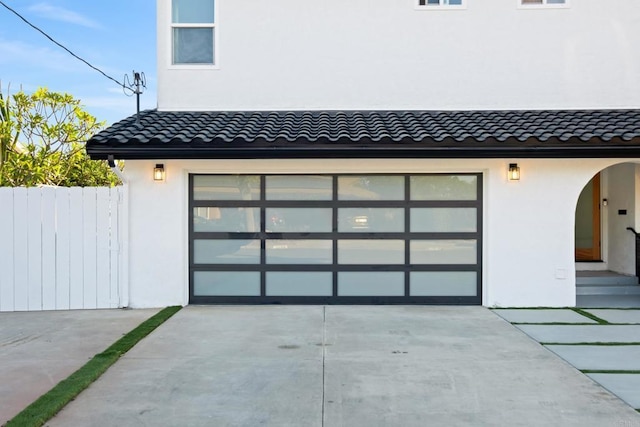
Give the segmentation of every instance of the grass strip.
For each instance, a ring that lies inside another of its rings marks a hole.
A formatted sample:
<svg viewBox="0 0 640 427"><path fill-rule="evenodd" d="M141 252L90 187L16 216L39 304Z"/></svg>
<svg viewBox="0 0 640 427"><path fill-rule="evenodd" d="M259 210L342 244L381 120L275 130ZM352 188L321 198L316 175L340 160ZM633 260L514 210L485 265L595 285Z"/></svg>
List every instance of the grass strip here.
<svg viewBox="0 0 640 427"><path fill-rule="evenodd" d="M580 323L560 322L511 322L511 324L516 325L535 325L558 326L598 326L592 323Z"/></svg>
<svg viewBox="0 0 640 427"><path fill-rule="evenodd" d="M5 424L5 427L39 427L43 425L96 380L125 353L164 322L180 310L182 306L172 306L162 310L142 323L117 341L101 353L97 354L83 366L76 371L67 378L63 380Z"/></svg>
<svg viewBox="0 0 640 427"><path fill-rule="evenodd" d="M540 344L545 346L552 345L578 346L639 346L640 342L582 342L574 343L552 342L540 342Z"/></svg>
<svg viewBox="0 0 640 427"><path fill-rule="evenodd" d="M586 369L584 370L580 370L582 373L587 374L636 374L640 374L640 370L604 370L590 369Z"/></svg>
<svg viewBox="0 0 640 427"><path fill-rule="evenodd" d="M606 325L610 323L609 322L590 313L582 309L576 307L572 307L571 310L581 315L591 319L597 322L602 325Z"/></svg>

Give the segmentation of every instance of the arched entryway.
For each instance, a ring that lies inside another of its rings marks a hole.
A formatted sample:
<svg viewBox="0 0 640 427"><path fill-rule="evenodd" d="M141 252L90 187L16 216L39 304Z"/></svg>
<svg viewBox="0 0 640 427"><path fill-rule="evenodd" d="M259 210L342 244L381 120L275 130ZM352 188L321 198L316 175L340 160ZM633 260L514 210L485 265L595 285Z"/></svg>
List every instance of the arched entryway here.
<svg viewBox="0 0 640 427"><path fill-rule="evenodd" d="M639 226L640 210L640 165L633 163L621 163L609 167L595 174L584 187L577 202L575 217L575 254L577 275L576 282L577 306L640 306L640 288L636 274L637 269L636 236L629 228L637 230Z"/></svg>

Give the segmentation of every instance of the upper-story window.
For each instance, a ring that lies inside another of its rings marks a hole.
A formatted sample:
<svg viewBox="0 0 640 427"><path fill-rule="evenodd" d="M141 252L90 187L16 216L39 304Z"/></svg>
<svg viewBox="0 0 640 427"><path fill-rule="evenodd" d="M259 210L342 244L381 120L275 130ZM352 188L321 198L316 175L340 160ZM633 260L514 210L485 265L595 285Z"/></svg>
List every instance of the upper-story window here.
<svg viewBox="0 0 640 427"><path fill-rule="evenodd" d="M172 64L198 64L215 65L215 39L216 35L215 12L215 0L172 0Z"/></svg>
<svg viewBox="0 0 640 427"><path fill-rule="evenodd" d="M466 5L466 0L417 0L417 7L421 9L445 9L464 8Z"/></svg>
<svg viewBox="0 0 640 427"><path fill-rule="evenodd" d="M527 7L546 6L549 7L568 7L569 0L518 0L521 7Z"/></svg>

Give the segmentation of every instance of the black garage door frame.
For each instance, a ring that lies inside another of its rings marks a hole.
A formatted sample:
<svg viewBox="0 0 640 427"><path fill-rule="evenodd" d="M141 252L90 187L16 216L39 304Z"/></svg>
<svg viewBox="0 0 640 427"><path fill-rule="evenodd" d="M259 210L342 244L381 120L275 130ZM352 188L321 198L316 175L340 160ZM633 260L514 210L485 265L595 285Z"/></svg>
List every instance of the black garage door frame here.
<svg viewBox="0 0 640 427"><path fill-rule="evenodd" d="M441 305L482 305L482 295L483 177L481 173L427 173L425 174L296 174L291 176L330 177L333 183L333 200L266 200L266 176L283 176L279 174L258 175L254 174L221 175L211 174L190 174L188 194L189 246L189 304L418 304ZM361 240L374 239L404 240L405 264L343 265L338 264L338 240ZM195 264L194 259L194 243L195 239L254 240L260 240L260 264ZM476 240L476 264L435 264L425 265L409 264L410 254L410 241L415 240ZM333 276L333 296L266 296L266 273L277 272L330 272ZM405 232L338 232L338 212L339 208L404 208ZM267 229L266 210L272 208L333 208L333 231L324 233L304 232L275 232ZM421 176L474 176L477 180L477 196L475 200L410 200L410 178ZM266 264L266 242L274 240L310 240L331 240L333 263L324 265L314 264ZM338 276L339 272L404 272L404 296L338 296ZM405 200L384 201L376 200L338 200L338 177L385 176L404 177ZM474 232L410 232L410 212L411 208L476 208L476 226ZM221 176L258 177L260 181L260 200L194 200L194 176ZM194 273L199 272L235 272L239 271L260 273L260 296L194 295ZM472 296L457 295L410 296L410 273L415 272L464 272L476 272L476 294ZM260 212L260 232L194 231L195 208L257 208Z"/></svg>

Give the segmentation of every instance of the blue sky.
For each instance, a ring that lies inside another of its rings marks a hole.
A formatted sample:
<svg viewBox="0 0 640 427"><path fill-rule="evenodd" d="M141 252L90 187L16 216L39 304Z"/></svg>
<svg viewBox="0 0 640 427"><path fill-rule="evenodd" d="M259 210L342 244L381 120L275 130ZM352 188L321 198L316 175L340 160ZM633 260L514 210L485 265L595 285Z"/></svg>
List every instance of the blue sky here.
<svg viewBox="0 0 640 427"><path fill-rule="evenodd" d="M156 1L152 0L1 0L79 56L119 81L134 70L144 72L147 79L147 89L141 99L142 109L156 108L156 40L155 17ZM105 120L110 124L135 113L135 97L127 97L117 85L61 49L0 5L0 78L3 93L7 94L7 86L11 84L11 93L22 87L25 92L30 92L40 86L45 86L54 91L67 92L81 100L86 109L100 120Z"/></svg>

